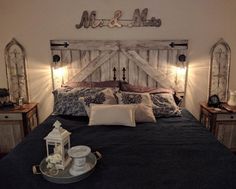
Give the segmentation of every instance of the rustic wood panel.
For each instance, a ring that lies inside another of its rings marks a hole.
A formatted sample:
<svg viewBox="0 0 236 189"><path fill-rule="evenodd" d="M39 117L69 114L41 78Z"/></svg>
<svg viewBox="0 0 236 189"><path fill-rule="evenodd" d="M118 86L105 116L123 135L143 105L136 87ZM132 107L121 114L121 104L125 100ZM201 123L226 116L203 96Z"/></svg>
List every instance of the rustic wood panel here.
<svg viewBox="0 0 236 189"><path fill-rule="evenodd" d="M53 88L55 89L61 87L62 82L63 84L62 76L61 78L60 74L57 73L59 72L58 69L61 65L62 67L62 63L60 58L60 61L56 63L56 66L54 62L52 62L52 64L50 65L52 65L51 69L53 81ZM52 58L53 56L54 55L59 55L61 58L61 50L53 50L52 53Z"/></svg>
<svg viewBox="0 0 236 189"><path fill-rule="evenodd" d="M91 78L91 80L94 81L100 81L101 77L101 70L102 69L98 68L92 73ZM97 57L100 55L100 51L96 50L95 51L91 51L91 61L92 61Z"/></svg>
<svg viewBox="0 0 236 189"><path fill-rule="evenodd" d="M222 39L220 39L212 48L210 53L211 55L210 77L209 93L209 97L210 96L214 94L217 94L222 102L223 102L227 101L228 97L229 77L231 58L231 50L228 44Z"/></svg>
<svg viewBox="0 0 236 189"><path fill-rule="evenodd" d="M119 52L119 56L120 68L119 67L120 71L119 78L121 80L123 80L123 74L122 69L125 68L126 70L125 75L126 81L129 81L129 73L128 75L129 71L129 61L127 57L123 54Z"/></svg>
<svg viewBox="0 0 236 189"><path fill-rule="evenodd" d="M81 71L70 80L74 81L82 81L86 79L91 74L99 67L103 64L113 56L118 52L114 51L110 51L112 52L107 51L105 52L104 52L99 56L92 60L90 64L88 64L84 67L83 67Z"/></svg>
<svg viewBox="0 0 236 189"><path fill-rule="evenodd" d="M138 71L138 85L142 86L146 86L148 81L148 74L146 74L143 70L139 68ZM148 57L149 59L148 55L148 51L146 50L140 50L139 53L140 57L141 57L148 62Z"/></svg>
<svg viewBox="0 0 236 189"><path fill-rule="evenodd" d="M114 74L113 69L115 66L116 70L116 77L119 76L119 53L117 52L114 56L109 59L109 72L110 72L109 76L109 80L113 80Z"/></svg>
<svg viewBox="0 0 236 189"><path fill-rule="evenodd" d="M150 50L149 53L149 65L153 67L153 69L157 70L158 64L158 59L159 53L158 55L159 51L157 50ZM148 77L148 86L151 87L156 87L156 81L154 80L149 76Z"/></svg>
<svg viewBox="0 0 236 189"><path fill-rule="evenodd" d="M154 70L148 63L148 62L141 57L134 51L130 51L126 52L127 51L122 50L122 54L123 53L131 60L136 63L136 65L144 71L151 77L159 83L163 87L171 87L172 89L172 85L171 83L166 76L166 75L158 70Z"/></svg>
<svg viewBox="0 0 236 189"><path fill-rule="evenodd" d="M186 44L189 42L186 40L118 40L120 41L114 40L101 40L103 41L97 40L52 40L50 41L51 45L51 50L61 50L65 49L74 50L114 50L116 51L120 49L133 50L146 50L167 49L188 49L188 47L186 46L179 46L171 47L170 45L172 42L178 44ZM55 46L52 44L59 44L63 46ZM65 44L69 44L65 46L62 45Z"/></svg>
<svg viewBox="0 0 236 189"><path fill-rule="evenodd" d="M113 80L113 69L115 66L117 71L116 74L117 80L122 80L123 75L122 68L126 68L126 81L134 85L149 86L153 87L157 86L168 87L172 87L182 93L185 88L185 81L186 71L183 76L178 75L177 68L179 64L178 59L178 55L183 54L187 54L187 40L166 40L158 41L160 40L144 41L90 41L52 40L50 44L68 44L65 46L52 46L51 48L54 53L63 57L60 65L68 65L67 70L70 81L100 81ZM173 43L180 44L177 46L169 46Z"/></svg>
<svg viewBox="0 0 236 189"><path fill-rule="evenodd" d="M78 50L71 50L72 61L71 65L72 64L71 68L72 70L72 74L71 78L72 77L78 73L81 69L82 67L80 59L80 51Z"/></svg>
<svg viewBox="0 0 236 189"><path fill-rule="evenodd" d="M17 102L20 97L23 97L24 102L28 102L29 101L28 88L27 78L26 59L26 55L24 47L15 39L14 38L6 45L5 50L5 60L7 79L7 83L10 95L10 100L13 102Z"/></svg>

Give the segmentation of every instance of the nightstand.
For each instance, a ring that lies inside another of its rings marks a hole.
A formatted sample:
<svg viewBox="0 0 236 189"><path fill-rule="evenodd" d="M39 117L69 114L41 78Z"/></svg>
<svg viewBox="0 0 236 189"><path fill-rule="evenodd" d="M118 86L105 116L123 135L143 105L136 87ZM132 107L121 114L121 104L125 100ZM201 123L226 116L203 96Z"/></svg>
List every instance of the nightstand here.
<svg viewBox="0 0 236 189"><path fill-rule="evenodd" d="M210 107L208 107L206 103L201 103L200 106L200 120L203 125L210 130L217 139L233 152L236 152L236 110L235 108L231 108L231 112L224 109L217 109ZM226 107L230 108L227 104L223 104L224 107Z"/></svg>
<svg viewBox="0 0 236 189"><path fill-rule="evenodd" d="M37 103L31 103L27 104L24 104L21 108L5 109L0 109L0 154L8 153L13 148L30 132L38 125L38 118Z"/></svg>

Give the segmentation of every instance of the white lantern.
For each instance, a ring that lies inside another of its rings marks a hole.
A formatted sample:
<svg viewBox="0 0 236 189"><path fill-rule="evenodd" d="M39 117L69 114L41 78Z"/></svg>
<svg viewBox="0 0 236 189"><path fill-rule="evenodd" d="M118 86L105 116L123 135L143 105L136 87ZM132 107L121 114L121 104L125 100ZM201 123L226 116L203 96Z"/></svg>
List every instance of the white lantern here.
<svg viewBox="0 0 236 189"><path fill-rule="evenodd" d="M69 163L70 163L71 159L68 155L67 151L70 149L70 135L71 133L61 127L61 123L58 121L56 121L53 126L54 126L54 129L44 138L46 141L47 157L51 156L55 154L59 154L61 157L61 161L56 163L55 166L57 169L61 169L64 170Z"/></svg>

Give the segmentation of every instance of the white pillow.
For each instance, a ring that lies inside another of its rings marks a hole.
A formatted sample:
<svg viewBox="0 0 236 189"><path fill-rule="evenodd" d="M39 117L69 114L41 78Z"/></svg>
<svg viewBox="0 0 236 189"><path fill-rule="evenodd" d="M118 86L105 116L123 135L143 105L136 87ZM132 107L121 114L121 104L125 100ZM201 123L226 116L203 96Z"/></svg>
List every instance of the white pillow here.
<svg viewBox="0 0 236 189"><path fill-rule="evenodd" d="M120 125L134 127L136 126L135 119L135 111L136 107L133 105L114 105L96 104L90 104L90 111L89 126L96 125Z"/></svg>
<svg viewBox="0 0 236 189"><path fill-rule="evenodd" d="M154 122L152 123L156 122L156 119L154 115L152 106L150 106L143 104L137 104L136 107L135 114L135 118L136 122Z"/></svg>

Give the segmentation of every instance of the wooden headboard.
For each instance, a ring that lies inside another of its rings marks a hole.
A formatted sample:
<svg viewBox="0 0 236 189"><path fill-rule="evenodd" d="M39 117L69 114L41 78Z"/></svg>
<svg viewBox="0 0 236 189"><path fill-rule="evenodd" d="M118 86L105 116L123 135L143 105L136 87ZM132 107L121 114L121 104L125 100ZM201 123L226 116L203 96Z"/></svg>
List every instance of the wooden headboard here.
<svg viewBox="0 0 236 189"><path fill-rule="evenodd" d="M74 81L100 81L113 80L113 69L115 66L117 80L122 80L123 74L122 69L126 68L126 80L131 84L143 86L159 87L170 87L181 93L185 94L187 70L187 60L184 58L187 57L188 44L188 40L147 40L143 41L101 40L51 40L50 43L51 46L52 56L57 55L61 58L56 62L52 62L52 68L64 66L64 78L58 77L54 74L53 78L54 86L55 88L60 87L61 82ZM182 66L181 73L178 72ZM57 69L52 69L54 73Z"/></svg>

